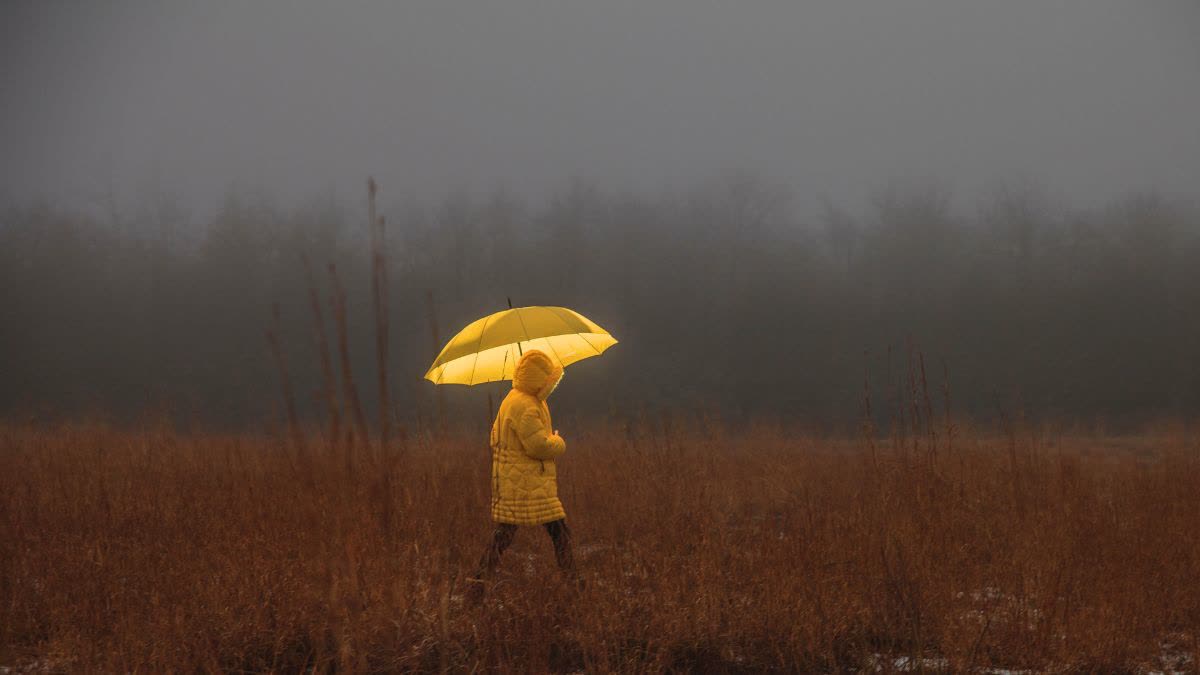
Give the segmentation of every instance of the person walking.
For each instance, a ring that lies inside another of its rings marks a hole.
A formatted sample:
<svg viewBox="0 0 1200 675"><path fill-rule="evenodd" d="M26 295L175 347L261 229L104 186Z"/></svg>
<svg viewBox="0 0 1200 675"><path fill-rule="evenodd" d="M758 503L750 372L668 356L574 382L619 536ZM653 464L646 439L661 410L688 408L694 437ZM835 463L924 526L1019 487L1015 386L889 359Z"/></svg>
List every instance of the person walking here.
<svg viewBox="0 0 1200 675"><path fill-rule="evenodd" d="M490 436L492 454L491 485L492 492L491 515L495 528L477 569L470 579L469 595L475 602L482 599L487 582L497 569L502 555L513 541L519 526L543 526L553 543L557 563L564 577L578 584L578 577L574 565L570 532L565 519L565 512L557 494L556 461L566 450L565 440L553 428L547 400L562 380L564 369L541 350L528 350L521 356L514 371L512 388L500 405Z"/></svg>

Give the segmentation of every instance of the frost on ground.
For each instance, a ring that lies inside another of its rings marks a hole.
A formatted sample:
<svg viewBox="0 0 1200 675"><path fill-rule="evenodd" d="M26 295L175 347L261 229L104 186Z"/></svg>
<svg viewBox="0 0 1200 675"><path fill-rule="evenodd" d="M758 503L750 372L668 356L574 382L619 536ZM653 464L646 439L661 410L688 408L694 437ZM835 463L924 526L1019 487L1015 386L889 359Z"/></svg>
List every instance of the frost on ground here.
<svg viewBox="0 0 1200 675"><path fill-rule="evenodd" d="M65 661L46 658L34 660L19 666L0 666L0 675L20 675L50 673L69 672L70 670Z"/></svg>
<svg viewBox="0 0 1200 675"><path fill-rule="evenodd" d="M867 672L954 672L949 659L933 657L889 656L875 653L867 663ZM998 668L981 667L969 671L983 675L1032 675L1036 671Z"/></svg>
<svg viewBox="0 0 1200 675"><path fill-rule="evenodd" d="M867 662L864 671L869 672L895 672L899 673L918 672L956 672L948 659L937 657L890 656L876 653ZM1147 675L1187 675L1196 672L1194 656L1182 646L1172 641L1162 641L1161 652L1152 665L1133 671ZM1032 675L1037 672L1055 672L1054 666L1041 671L1023 669L1012 669L988 667L978 667L969 672L981 675ZM1062 670L1069 671L1070 667Z"/></svg>
<svg viewBox="0 0 1200 675"><path fill-rule="evenodd" d="M1146 671L1147 675L1183 675L1197 672L1194 655L1173 640L1164 640L1161 644L1161 653L1151 669Z"/></svg>

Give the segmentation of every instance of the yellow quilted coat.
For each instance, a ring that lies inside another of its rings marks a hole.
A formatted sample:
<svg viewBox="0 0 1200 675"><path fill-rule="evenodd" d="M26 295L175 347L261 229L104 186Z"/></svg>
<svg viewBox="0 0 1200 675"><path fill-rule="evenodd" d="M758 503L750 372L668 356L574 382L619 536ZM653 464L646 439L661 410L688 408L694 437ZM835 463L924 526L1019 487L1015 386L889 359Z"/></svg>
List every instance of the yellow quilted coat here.
<svg viewBox="0 0 1200 675"><path fill-rule="evenodd" d="M491 432L492 461L492 517L495 522L522 525L535 525L565 518L565 513L557 495L555 459L565 452L565 441L554 432L546 399L562 379L563 369L541 351L529 350L521 357L515 369L512 389L501 404Z"/></svg>

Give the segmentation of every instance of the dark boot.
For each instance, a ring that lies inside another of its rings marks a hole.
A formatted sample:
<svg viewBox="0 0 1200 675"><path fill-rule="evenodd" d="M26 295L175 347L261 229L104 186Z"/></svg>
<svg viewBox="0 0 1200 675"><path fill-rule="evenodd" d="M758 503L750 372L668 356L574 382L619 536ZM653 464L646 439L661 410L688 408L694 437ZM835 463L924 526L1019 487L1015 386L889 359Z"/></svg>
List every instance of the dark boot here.
<svg viewBox="0 0 1200 675"><path fill-rule="evenodd" d="M583 581L579 576L574 563L571 533L564 519L560 519L545 524L544 526L552 541L554 546L556 561L565 580L572 584L577 588L582 589Z"/></svg>
<svg viewBox="0 0 1200 675"><path fill-rule="evenodd" d="M476 572L468 580L469 585L466 592L468 601L477 604L482 601L486 589L486 585L498 568L502 554L513 542L517 529L516 525L501 523L497 523L488 547L481 559Z"/></svg>

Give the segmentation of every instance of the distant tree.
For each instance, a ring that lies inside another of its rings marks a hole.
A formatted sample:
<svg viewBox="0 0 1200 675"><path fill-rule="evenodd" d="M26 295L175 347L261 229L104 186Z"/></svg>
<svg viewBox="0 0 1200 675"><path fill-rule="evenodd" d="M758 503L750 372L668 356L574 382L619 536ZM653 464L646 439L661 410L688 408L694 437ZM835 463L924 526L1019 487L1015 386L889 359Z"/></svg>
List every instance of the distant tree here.
<svg viewBox="0 0 1200 675"><path fill-rule="evenodd" d="M950 209L950 192L935 184L893 185L875 195L872 201L876 219L874 230L869 235L870 272L877 282L879 291L887 301L911 303L915 307L921 307L949 294L954 277L962 261L960 255L965 229L952 215Z"/></svg>
<svg viewBox="0 0 1200 675"><path fill-rule="evenodd" d="M1028 181L1003 182L993 188L979 203L979 218L985 230L1000 253L1018 260L1022 275L1028 275L1036 248L1047 227L1050 217L1050 208L1047 196L1038 186Z"/></svg>
<svg viewBox="0 0 1200 675"><path fill-rule="evenodd" d="M847 212L836 205L826 196L821 197L821 217L825 242L833 258L843 270L847 278L851 276L859 245L860 227L855 218Z"/></svg>

